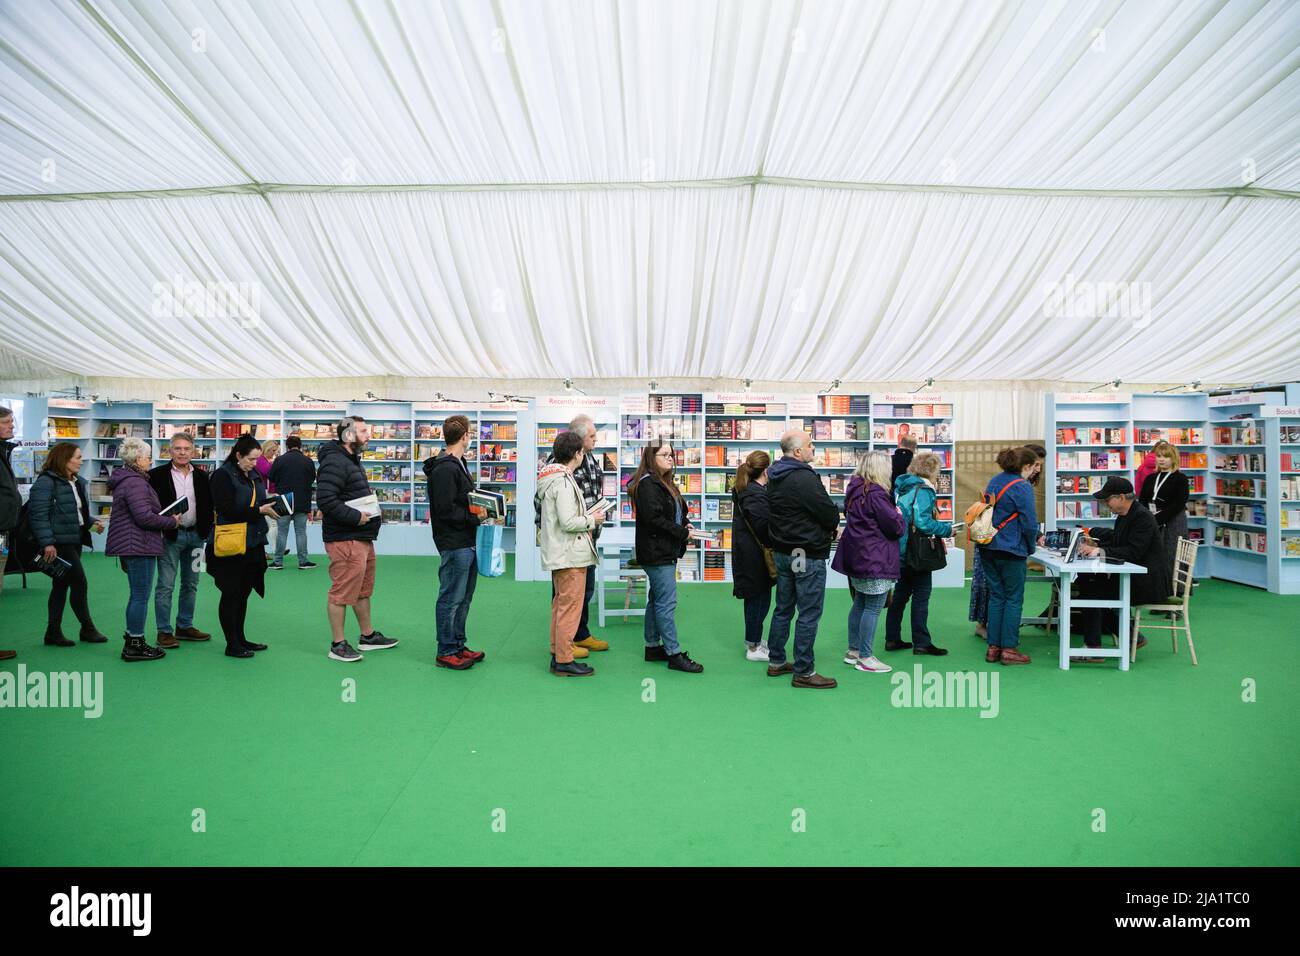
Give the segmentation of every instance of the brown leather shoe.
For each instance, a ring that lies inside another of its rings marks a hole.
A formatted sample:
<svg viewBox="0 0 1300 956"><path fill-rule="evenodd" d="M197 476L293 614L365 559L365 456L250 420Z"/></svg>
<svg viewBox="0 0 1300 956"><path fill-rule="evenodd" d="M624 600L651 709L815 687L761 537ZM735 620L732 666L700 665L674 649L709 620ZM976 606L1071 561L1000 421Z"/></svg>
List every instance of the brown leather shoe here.
<svg viewBox="0 0 1300 956"><path fill-rule="evenodd" d="M1024 654L1020 653L1017 649L1005 647L1001 649L1000 662L1005 665L1010 665L1027 664L1031 663L1031 658Z"/></svg>
<svg viewBox="0 0 1300 956"><path fill-rule="evenodd" d="M16 651L12 650L0 650L0 660L7 660L16 657Z"/></svg>
<svg viewBox="0 0 1300 956"><path fill-rule="evenodd" d="M996 663L1000 661L1002 649L997 645L990 645L986 652L986 662L991 663Z"/></svg>
<svg viewBox="0 0 1300 956"><path fill-rule="evenodd" d="M181 640L194 641L207 641L211 639L210 633L203 632L193 627L178 628L174 635Z"/></svg>
<svg viewBox="0 0 1300 956"><path fill-rule="evenodd" d="M779 665L769 665L767 669L767 673L769 677L778 677L787 674L793 674L793 667L791 662L787 661Z"/></svg>
<svg viewBox="0 0 1300 956"><path fill-rule="evenodd" d="M179 641L174 634L161 632L158 632L157 639L157 646L166 649L173 649L179 647Z"/></svg>
<svg viewBox="0 0 1300 956"><path fill-rule="evenodd" d="M835 679L826 677L814 673L804 676L795 676L792 680L792 686L800 688L828 689L837 687L837 682Z"/></svg>

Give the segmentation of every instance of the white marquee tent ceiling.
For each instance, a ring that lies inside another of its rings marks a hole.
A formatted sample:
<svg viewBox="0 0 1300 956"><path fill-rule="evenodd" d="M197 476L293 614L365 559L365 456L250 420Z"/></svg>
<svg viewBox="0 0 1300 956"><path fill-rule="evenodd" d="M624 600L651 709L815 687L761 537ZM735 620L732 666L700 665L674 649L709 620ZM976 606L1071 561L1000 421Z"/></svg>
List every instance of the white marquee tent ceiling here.
<svg viewBox="0 0 1300 956"><path fill-rule="evenodd" d="M1102 380L1245 382L1298 376L1300 368L1300 142L1300 4L1292 0L1051 2L659 2L191 0L0 0L0 326L8 368L49 366L81 375L225 378L401 375L482 378L752 377L757 380ZM1150 313L1107 318L1044 317L1050 285L1136 283L1150 296ZM175 281L245 284L258 309L255 323L211 309L189 319L156 314L160 288Z"/></svg>

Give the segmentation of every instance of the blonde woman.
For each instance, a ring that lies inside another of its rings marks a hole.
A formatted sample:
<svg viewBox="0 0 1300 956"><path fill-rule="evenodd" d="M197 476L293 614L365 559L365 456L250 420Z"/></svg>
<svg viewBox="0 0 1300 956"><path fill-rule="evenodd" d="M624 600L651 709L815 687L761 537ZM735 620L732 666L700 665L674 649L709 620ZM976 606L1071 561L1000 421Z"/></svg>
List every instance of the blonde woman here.
<svg viewBox="0 0 1300 956"><path fill-rule="evenodd" d="M891 459L884 451L873 451L861 458L846 490L844 511L846 520L831 567L848 577L853 596L848 622L848 649L844 661L860 671L871 673L888 673L892 669L873 655L873 635L881 611L900 574L900 551L896 543L904 533L903 516L890 497Z"/></svg>
<svg viewBox="0 0 1300 956"><path fill-rule="evenodd" d="M275 485L270 481L269 476L271 466L281 450L278 442L274 440L267 440L261 444L261 456L257 459L256 472L264 483L266 496L271 497L276 494ZM267 564L272 562L272 555L278 554L278 520L276 516L268 516L266 520L267 530Z"/></svg>
<svg viewBox="0 0 1300 956"><path fill-rule="evenodd" d="M928 605L932 589L932 572L909 569L904 561L901 566L899 581L886 618L886 651L893 651L911 648L914 655L947 655L947 650L933 644L928 627ZM948 539L952 533L952 522L937 520L934 515L937 497L936 486L941 465L939 457L933 451L921 451L916 454L907 472L898 478L894 487L895 496L904 521L904 529L899 541L900 560L905 557L911 527L922 533ZM901 638L902 616L910 600L912 605L910 618L912 642L904 642Z"/></svg>
<svg viewBox="0 0 1300 956"><path fill-rule="evenodd" d="M1180 471L1178 449L1167 441L1160 441L1153 447L1156 470L1147 476L1140 487L1139 501L1154 515L1171 568L1176 561L1177 543L1179 537L1188 537L1188 528L1186 506L1190 491L1190 484L1186 474Z"/></svg>

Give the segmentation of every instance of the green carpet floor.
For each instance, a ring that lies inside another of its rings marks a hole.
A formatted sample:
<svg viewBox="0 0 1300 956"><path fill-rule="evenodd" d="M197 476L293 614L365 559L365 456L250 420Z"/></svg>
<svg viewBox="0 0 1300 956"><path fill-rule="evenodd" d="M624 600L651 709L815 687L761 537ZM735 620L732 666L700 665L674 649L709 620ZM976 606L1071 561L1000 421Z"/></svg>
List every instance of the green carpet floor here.
<svg viewBox="0 0 1300 956"><path fill-rule="evenodd" d="M326 569L268 574L268 599L251 604L249 635L272 646L252 661L226 659L221 641L185 645L156 664L119 661L126 582L114 562L90 556L91 607L110 644L60 649L41 646L48 581L38 576L24 593L12 576L0 601L0 645L21 652L0 670L103 670L106 712L97 720L69 710L0 709L0 865L590 864L595 865L1295 865L1299 863L1300 599L1215 581L1197 591L1193 611L1200 667L1156 636L1128 675L1111 665L1057 669L1054 639L1031 627L1022 632L1034 664L1011 669L988 666L966 619L967 591L936 590L930 626L949 657L924 659L927 669L1000 672L1000 714L983 720L974 709L910 709L891 706L890 676L858 673L842 664L848 593L831 590L817 645L819 670L842 682L832 691L796 690L743 658L739 607L726 584L682 586L678 617L683 644L707 669L696 677L642 662L639 618L604 627L611 651L592 655L594 678L561 680L547 673L549 585L482 578L469 621L472 646L488 652L486 662L465 673L433 667L436 558L381 557L375 605L377 626L403 643L353 666L327 660ZM217 633L216 592L204 578L197 624ZM909 674L918 657L880 653ZM356 702L343 702L343 678L356 678ZM1257 681L1257 703L1242 702L1246 678ZM206 832L191 829L194 809L205 811ZM642 701L646 677L655 679L655 702ZM1028 603L1044 604L1047 589L1038 585Z"/></svg>

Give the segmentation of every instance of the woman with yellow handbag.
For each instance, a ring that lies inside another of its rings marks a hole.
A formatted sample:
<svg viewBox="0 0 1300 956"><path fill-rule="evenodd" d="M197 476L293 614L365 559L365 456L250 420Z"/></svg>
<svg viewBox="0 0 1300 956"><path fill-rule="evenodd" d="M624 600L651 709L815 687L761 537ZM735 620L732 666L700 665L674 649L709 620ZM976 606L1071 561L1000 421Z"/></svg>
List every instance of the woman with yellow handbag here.
<svg viewBox="0 0 1300 956"><path fill-rule="evenodd" d="M267 502L262 483L254 480L256 463L262 452L258 441L246 433L237 440L225 462L214 472L209 484L215 515L214 525L206 546L205 554L207 569L220 592L219 617L226 643L226 656L251 659L256 651L266 650L267 645L248 641L244 629L249 595L254 591L264 597L266 527L265 518L275 514L274 507Z"/></svg>

